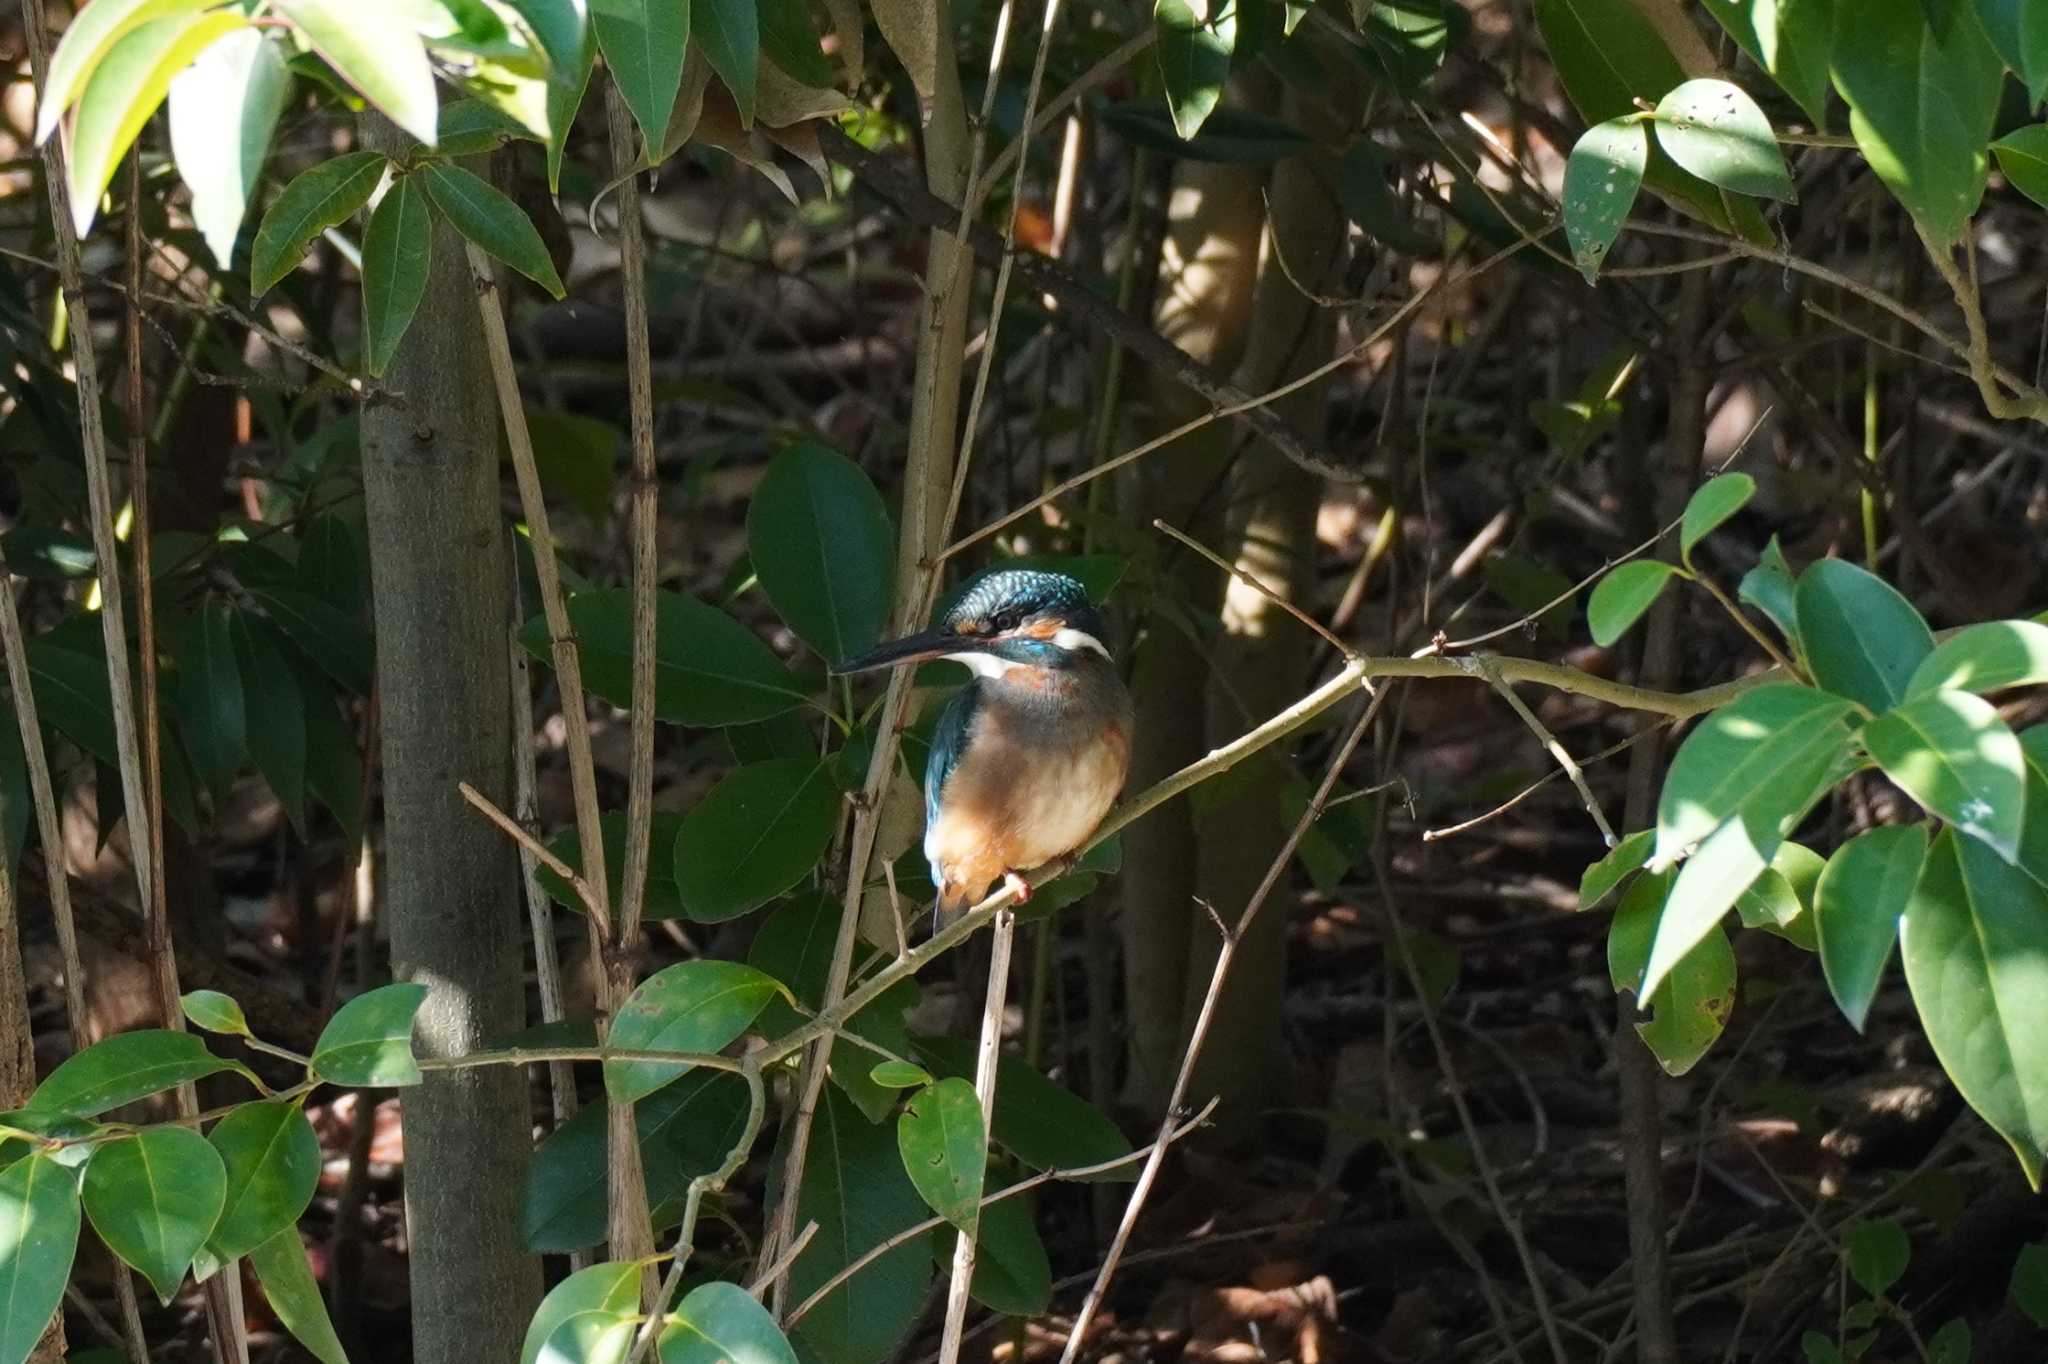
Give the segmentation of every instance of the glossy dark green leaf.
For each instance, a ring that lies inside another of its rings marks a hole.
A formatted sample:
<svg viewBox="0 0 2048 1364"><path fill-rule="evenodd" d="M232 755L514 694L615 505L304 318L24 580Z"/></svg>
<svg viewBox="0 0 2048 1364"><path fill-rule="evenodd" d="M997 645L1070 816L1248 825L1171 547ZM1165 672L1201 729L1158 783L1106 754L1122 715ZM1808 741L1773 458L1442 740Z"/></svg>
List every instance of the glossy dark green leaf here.
<svg viewBox="0 0 2048 1364"><path fill-rule="evenodd" d="M2009 862L2017 861L2025 822L2026 764L2020 743L1989 702L1966 692L1944 691L1921 695L1870 722L1862 731L1863 744L1889 777L1927 810L1989 846Z"/></svg>
<svg viewBox="0 0 2048 1364"><path fill-rule="evenodd" d="M651 815L649 871L642 912L646 919L672 919L684 917L685 911L672 877L662 863L671 854L683 816L674 812L656 810ZM624 812L604 812L599 818L607 871L607 884L615 904L623 892L626 824ZM581 914L585 908L570 884L545 864L536 870L543 890L559 904ZM579 832L572 826L548 841L549 850L578 872L582 870Z"/></svg>
<svg viewBox="0 0 2048 1364"><path fill-rule="evenodd" d="M751 127L754 116L756 83L762 45L762 38L755 0L692 0L690 17L691 37L710 66L734 97L742 127Z"/></svg>
<svg viewBox="0 0 2048 1364"><path fill-rule="evenodd" d="M1030 1195L1016 1195L983 1205L976 1233L977 1257L969 1292L976 1303L1007 1316L1030 1317L1044 1313L1050 1304L1052 1289L1050 1261L1034 1221ZM935 1238L935 1255L950 1258L947 1238Z"/></svg>
<svg viewBox="0 0 2048 1364"><path fill-rule="evenodd" d="M298 266L311 242L325 230L346 221L366 203L383 176L386 160L379 152L359 151L324 160L293 178L263 216L253 243L250 269L252 293L262 295Z"/></svg>
<svg viewBox="0 0 2048 1364"><path fill-rule="evenodd" d="M1132 146L1159 151L1182 159L1225 164L1267 165L1298 154L1314 144L1307 136L1288 122L1250 110L1217 107L1205 120L1200 132L1189 140L1178 135L1171 112L1153 100L1106 105L1100 116L1104 125Z"/></svg>
<svg viewBox="0 0 2048 1364"><path fill-rule="evenodd" d="M858 465L823 446L807 443L787 448L772 461L753 498L747 518L749 556L769 600L798 636L829 662L839 663L875 645L888 620L893 597L895 540L887 509L869 477Z"/></svg>
<svg viewBox="0 0 2048 1364"><path fill-rule="evenodd" d="M0 1304L0 1358L19 1362L28 1358L60 1304L73 1263L80 1226L80 1198L74 1173L46 1155L35 1152L0 1170Z"/></svg>
<svg viewBox="0 0 2048 1364"><path fill-rule="evenodd" d="M354 728L344 715L339 697L333 693L326 679L314 673L308 664L298 666L306 728L306 789L330 810L352 844L360 839L362 831L362 758Z"/></svg>
<svg viewBox="0 0 2048 1364"><path fill-rule="evenodd" d="M102 195L127 149L166 96L172 79L206 49L226 35L247 26L247 18L237 9L224 9L201 13L175 13L137 25L118 38L88 75L71 128L66 164L75 229L82 239L89 233Z"/></svg>
<svg viewBox="0 0 2048 1364"><path fill-rule="evenodd" d="M250 1030L241 1006L229 995L215 990L194 990L181 997L181 1010L189 1022L205 1031L231 1035L250 1036Z"/></svg>
<svg viewBox="0 0 2048 1364"><path fill-rule="evenodd" d="M835 82L835 70L822 49L807 0L760 0L757 8L762 52L780 69L803 85L814 88L827 88Z"/></svg>
<svg viewBox="0 0 2048 1364"><path fill-rule="evenodd" d="M428 163L420 172L422 186L434 206L467 241L541 286L557 299L564 297L564 288L543 240L525 213L508 197L476 175L456 165L440 161Z"/></svg>
<svg viewBox="0 0 2048 1364"><path fill-rule="evenodd" d="M1850 131L1875 174L1942 248L1957 241L1982 198L1988 168L1987 147L1999 100L2002 64L1974 15L1962 15L1939 36L1913 5L1866 5L1845 3L1836 28L1832 64L1834 84L1851 108Z"/></svg>
<svg viewBox="0 0 2048 1364"><path fill-rule="evenodd" d="M295 1226L285 1228L251 1252L248 1257L274 1312L294 1338L323 1364L348 1364L348 1360L333 1327L303 1243Z"/></svg>
<svg viewBox="0 0 2048 1364"><path fill-rule="evenodd" d="M1891 1218L1857 1223L1844 1235L1844 1252L1851 1277L1873 1298L1885 1295L1906 1271L1910 1258L1910 1241L1903 1227Z"/></svg>
<svg viewBox="0 0 2048 1364"><path fill-rule="evenodd" d="M179 174L191 193L193 219L220 269L230 269L251 194L258 182L276 125L291 91L282 42L254 27L230 32L199 54L189 67L171 81L168 99L171 148Z"/></svg>
<svg viewBox="0 0 2048 1364"><path fill-rule="evenodd" d="M2037 1241L2023 1247L2015 1260L2009 1283L2009 1296L2037 1327L2048 1327L2048 1242Z"/></svg>
<svg viewBox="0 0 2048 1364"><path fill-rule="evenodd" d="M1587 619L1594 642L1606 648L1615 643L1654 603L1672 576L1680 571L1674 566L1654 559L1622 564L1609 571L1596 586L1588 599Z"/></svg>
<svg viewBox="0 0 2048 1364"><path fill-rule="evenodd" d="M294 587L251 587L249 596L260 605L290 643L339 685L358 696L367 696L372 686L375 650L368 632L354 616L323 599Z"/></svg>
<svg viewBox="0 0 2048 1364"><path fill-rule="evenodd" d="M1819 685L1879 713L1904 700L1912 674L1935 646L1931 630L1907 600L1882 579L1855 565L1836 559L1822 559L1808 566L1798 579L1795 601L1802 650Z"/></svg>
<svg viewBox="0 0 2048 1364"><path fill-rule="evenodd" d="M907 1175L929 1207L956 1227L973 1233L987 1165L987 1140L981 1109L972 1082L951 1076L924 1088L908 1100L897 1124L898 1147Z"/></svg>
<svg viewBox="0 0 2048 1364"><path fill-rule="evenodd" d="M277 7L336 72L399 127L428 147L436 142L438 101L428 57L401 0L278 0Z"/></svg>
<svg viewBox="0 0 2048 1364"><path fill-rule="evenodd" d="M1825 126L1829 79L1829 59L1833 44L1835 0L1702 0L1706 7L1759 67L1766 71L1798 104L1816 129Z"/></svg>
<svg viewBox="0 0 2048 1364"><path fill-rule="evenodd" d="M207 1137L220 1157L226 1174L225 1194L218 1219L205 1243L208 1253L226 1263L247 1254L281 1231L292 1228L311 1201L319 1180L322 1160L319 1142L298 1103L273 1100L241 1104L215 1125Z"/></svg>
<svg viewBox="0 0 2048 1364"><path fill-rule="evenodd" d="M728 615L685 595L657 593L656 714L661 720L692 725L721 726L763 720L805 704L804 689L759 638ZM609 702L627 708L631 699L631 594L626 589L592 589L572 597L568 610L579 647L585 687ZM544 620L536 616L521 632L521 643L537 658L552 663Z"/></svg>
<svg viewBox="0 0 2048 1364"><path fill-rule="evenodd" d="M1712 922L1660 977L1646 996L1638 996L1651 1018L1635 1027L1667 1073L1680 1076L1690 1070L1720 1036L1733 1009L1736 993L1736 964L1732 948L1718 924ZM1617 991L1635 991L1649 961L1664 913L1664 901L1674 882L1669 872L1651 872L1634 880L1617 910L1608 937L1608 959L1611 979Z"/></svg>
<svg viewBox="0 0 2048 1364"><path fill-rule="evenodd" d="M2048 1057L2036 1043L2048 1033L2048 959L2040 952L2040 925L2048 914L2048 889L2003 861L1984 844L1949 829L1937 835L1901 926L1900 947L1909 985L1924 1028L1940 1062L1968 1103L2011 1144L2031 1184L2039 1188L2044 1148L2048 1148Z"/></svg>
<svg viewBox="0 0 2048 1364"><path fill-rule="evenodd" d="M933 1083L934 1077L922 1068L909 1062L891 1060L880 1062L872 1067L871 1076L875 1083L885 1088L896 1089L915 1088Z"/></svg>
<svg viewBox="0 0 2048 1364"><path fill-rule="evenodd" d="M1588 867L1580 880L1579 907L1582 911L1596 908L1618 886L1647 862L1653 850L1655 830L1645 829L1625 836L1597 862Z"/></svg>
<svg viewBox="0 0 2048 1364"><path fill-rule="evenodd" d="M1709 183L1731 191L1790 202L1797 198L1792 179L1767 117L1745 91L1728 81L1701 77L1678 85L1658 103L1654 127L1660 145L1681 167Z"/></svg>
<svg viewBox="0 0 2048 1364"><path fill-rule="evenodd" d="M297 674L268 625L237 612L229 624L246 713L262 717L259 723L245 727L250 756L300 833L305 831L306 742L305 703Z"/></svg>
<svg viewBox="0 0 2048 1364"><path fill-rule="evenodd" d="M97 1233L109 1248L148 1279L161 1301L168 1303L213 1228L222 1210L227 1184L221 1157L203 1136L187 1128L167 1125L144 1128L132 1137L108 1141L95 1152L86 1167L82 1185L83 1206Z"/></svg>
<svg viewBox="0 0 2048 1364"><path fill-rule="evenodd" d="M241 1064L214 1056L199 1036L159 1028L115 1034L66 1059L33 1091L27 1106L35 1110L89 1117L184 1083L225 1071L248 1073Z"/></svg>
<svg viewBox="0 0 2048 1364"><path fill-rule="evenodd" d="M830 842L842 800L824 765L809 759L774 759L731 771L684 817L673 845L676 884L686 916L702 922L718 922L747 912L795 886L816 864Z"/></svg>
<svg viewBox="0 0 2048 1364"><path fill-rule="evenodd" d="M311 1060L313 1073L330 1082L362 1086L402 1086L417 1083L422 1076L413 1054L411 1038L414 1020L428 993L427 984L400 982L370 990L343 1005L331 1019L317 1041Z"/></svg>
<svg viewBox="0 0 2048 1364"><path fill-rule="evenodd" d="M1907 683L1907 696L1915 697L1945 688L1981 693L2048 682L2048 625L2022 620L2003 620L1968 626L1937 644L1916 669Z"/></svg>
<svg viewBox="0 0 2048 1364"><path fill-rule="evenodd" d="M180 633L177 686L181 707L182 732L195 773L213 794L217 807L246 756L244 705L240 667L235 655L231 626L232 610L224 601L209 598Z"/></svg>
<svg viewBox="0 0 2048 1364"><path fill-rule="evenodd" d="M2036 124L2018 129L1990 144L2001 171L2013 186L2038 205L2048 208L2048 125ZM2048 6L2037 6L2043 15L2048 17Z"/></svg>
<svg viewBox="0 0 2048 1364"><path fill-rule="evenodd" d="M893 1133L887 1126L870 1123L835 1086L823 1091L813 1132L811 1152L796 1211L797 1223L817 1222L818 1231L790 1269L791 1301L800 1302L881 1242L926 1219L928 1211L904 1171ZM827 1295L794 1326L795 1345L821 1364L870 1364L897 1349L921 1315L932 1276L929 1232L913 1237L876 1259Z"/></svg>
<svg viewBox="0 0 2048 1364"><path fill-rule="evenodd" d="M797 1364L797 1356L772 1315L748 1292L735 1283L717 1281L701 1284L688 1293L676 1309L674 1322L663 1331L658 1343L659 1364Z"/></svg>
<svg viewBox="0 0 2048 1364"><path fill-rule="evenodd" d="M657 1213L679 1206L690 1180L716 1169L743 1132L748 1101L744 1080L728 1072L698 1070L638 1101L634 1114L650 1208ZM527 1249L544 1253L570 1253L601 1244L607 1236L607 1104L601 1099L584 1107L540 1144L528 1169L521 1204L521 1224Z"/></svg>
<svg viewBox="0 0 2048 1364"><path fill-rule="evenodd" d="M620 1009L610 1032L609 1045L622 1049L653 1049L714 1054L742 1034L781 987L767 975L737 962L708 959L678 963L644 980ZM683 1074L689 1067L682 1063L610 1060L605 1063L606 1088L616 1102L631 1102L646 1096Z"/></svg>
<svg viewBox="0 0 2048 1364"><path fill-rule="evenodd" d="M1387 181L1386 157L1369 137L1359 137L1346 153L1339 172L1338 198L1347 216L1380 244L1394 250L1418 254L1434 249L1436 241L1415 226L1409 213Z"/></svg>
<svg viewBox="0 0 2048 1364"><path fill-rule="evenodd" d="M691 0L620 0L591 7L591 20L598 46L649 147L660 148L681 86L685 52L691 29Z"/></svg>
<svg viewBox="0 0 2048 1364"><path fill-rule="evenodd" d="M544 1348L563 1323L578 1314L597 1313L629 1318L639 1307L640 1265L629 1261L597 1263L569 1275L549 1291L534 1315L524 1339L519 1364L544 1364Z"/></svg>
<svg viewBox="0 0 2048 1364"><path fill-rule="evenodd" d="M1218 0L1156 0L1154 10L1157 60L1175 130L1182 139L1193 139L1220 101L1229 73L1237 26L1235 6Z"/></svg>
<svg viewBox="0 0 2048 1364"><path fill-rule="evenodd" d="M117 747L104 656L87 654L57 644L46 635L27 641L26 653L40 719L96 759L109 764L117 760Z"/></svg>
<svg viewBox="0 0 2048 1364"><path fill-rule="evenodd" d="M1031 1168L1039 1170L1075 1168L1105 1163L1130 1153L1132 1147L1117 1126L1093 1106L1020 1059L1005 1057L998 1062L996 1099L991 1120L991 1139ZM962 1038L917 1037L914 1056L936 1075L971 1079L975 1069L974 1043ZM1135 1178L1135 1166L1117 1172L1117 1178Z"/></svg>
<svg viewBox="0 0 2048 1364"><path fill-rule="evenodd" d="M1643 179L1649 151L1649 135L1639 118L1624 116L1594 125L1574 145L1567 162L1562 198L1565 230L1575 263L1589 285L1597 280L1598 271L1634 204Z"/></svg>
<svg viewBox="0 0 2048 1364"><path fill-rule="evenodd" d="M1831 993L1851 1025L1862 1032L1897 938L1898 926L1917 885L1927 854L1927 831L1918 825L1883 827L1865 831L1838 849L1828 862L1816 892L1815 916L1822 967Z"/></svg>
<svg viewBox="0 0 2048 1364"><path fill-rule="evenodd" d="M1973 1357L1973 1332L1967 1319L1958 1317L1951 1319L1935 1330L1928 1340L1927 1349L1928 1364L1970 1364Z"/></svg>
<svg viewBox="0 0 2048 1364"><path fill-rule="evenodd" d="M1680 531L1681 553L1688 561L1692 550L1699 542L1729 519L1751 500L1755 492L1755 481L1749 474L1727 473L1710 480L1693 493L1682 514Z"/></svg>
<svg viewBox="0 0 2048 1364"><path fill-rule="evenodd" d="M1975 0L1975 11L1983 26L1986 36L2003 61L2027 89L2031 106L2039 106L2048 95L2048 9L2035 0Z"/></svg>
<svg viewBox="0 0 2048 1364"><path fill-rule="evenodd" d="M1771 933L1810 952L1817 948L1813 919L1786 876L1774 866L1765 870L1736 898L1735 907L1743 927Z"/></svg>
<svg viewBox="0 0 2048 1364"><path fill-rule="evenodd" d="M537 471L544 491L568 498L582 513L599 521L611 513L614 483L624 436L617 425L601 419L539 406L527 406L526 413Z"/></svg>
<svg viewBox="0 0 2048 1364"><path fill-rule="evenodd" d="M362 243L362 282L365 364L371 375L381 377L392 360L425 292L431 260L432 228L426 194L413 176L396 180L373 213Z"/></svg>
<svg viewBox="0 0 2048 1364"><path fill-rule="evenodd" d="M443 106L439 116L437 151L444 157L485 155L512 140L532 138L533 133L516 119L480 99L462 99Z"/></svg>
<svg viewBox="0 0 2048 1364"><path fill-rule="evenodd" d="M1769 617L1785 638L1797 647L1799 638L1796 609L1796 581L1774 535L1768 542L1757 565L1744 576L1738 587L1738 599L1755 607Z"/></svg>

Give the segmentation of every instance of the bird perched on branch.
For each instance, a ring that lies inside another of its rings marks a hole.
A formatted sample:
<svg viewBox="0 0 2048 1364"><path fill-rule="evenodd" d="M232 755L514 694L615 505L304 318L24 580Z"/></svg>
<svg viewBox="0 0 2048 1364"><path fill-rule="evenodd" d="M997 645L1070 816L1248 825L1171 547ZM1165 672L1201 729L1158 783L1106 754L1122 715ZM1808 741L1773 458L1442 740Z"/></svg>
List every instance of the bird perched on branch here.
<svg viewBox="0 0 2048 1364"><path fill-rule="evenodd" d="M1123 787L1128 770L1132 724L1131 701L1105 645L1103 619L1078 581L1065 575L1033 570L1000 570L978 579L935 628L885 644L838 667L843 675L945 658L965 664L975 676L949 703L934 733L925 778L927 823L923 842L942 916L976 902L1000 879L1014 888L1021 903L1030 893L1020 874L1076 851L1099 825Z"/></svg>

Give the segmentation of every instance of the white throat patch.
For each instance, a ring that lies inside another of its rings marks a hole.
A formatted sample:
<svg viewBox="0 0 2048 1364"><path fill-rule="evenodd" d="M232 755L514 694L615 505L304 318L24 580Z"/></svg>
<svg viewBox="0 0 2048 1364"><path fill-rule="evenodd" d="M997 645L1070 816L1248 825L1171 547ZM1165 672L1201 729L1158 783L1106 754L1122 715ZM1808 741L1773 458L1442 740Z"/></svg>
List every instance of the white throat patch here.
<svg viewBox="0 0 2048 1364"><path fill-rule="evenodd" d="M1010 670L1021 665L993 654L976 651L966 651L942 655L947 659L963 664L978 677L989 679L998 679Z"/></svg>
<svg viewBox="0 0 2048 1364"><path fill-rule="evenodd" d="M1106 660L1110 659L1109 651L1099 639L1087 632L1069 627L1063 627L1052 637L1051 642L1058 647L1070 651L1077 651L1081 649L1091 649Z"/></svg>

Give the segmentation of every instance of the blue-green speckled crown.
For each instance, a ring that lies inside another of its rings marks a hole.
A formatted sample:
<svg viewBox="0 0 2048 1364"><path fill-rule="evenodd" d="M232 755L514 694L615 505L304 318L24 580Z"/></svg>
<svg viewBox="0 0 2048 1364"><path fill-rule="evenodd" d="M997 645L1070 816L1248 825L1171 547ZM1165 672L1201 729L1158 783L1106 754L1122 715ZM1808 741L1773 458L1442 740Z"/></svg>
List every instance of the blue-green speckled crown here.
<svg viewBox="0 0 2048 1364"><path fill-rule="evenodd" d="M954 630L978 621L996 632L1039 616L1057 617L1070 627L1102 638L1105 631L1101 614L1090 601L1082 584L1068 575L1039 570L1013 569L991 571L973 582L946 616L943 625Z"/></svg>

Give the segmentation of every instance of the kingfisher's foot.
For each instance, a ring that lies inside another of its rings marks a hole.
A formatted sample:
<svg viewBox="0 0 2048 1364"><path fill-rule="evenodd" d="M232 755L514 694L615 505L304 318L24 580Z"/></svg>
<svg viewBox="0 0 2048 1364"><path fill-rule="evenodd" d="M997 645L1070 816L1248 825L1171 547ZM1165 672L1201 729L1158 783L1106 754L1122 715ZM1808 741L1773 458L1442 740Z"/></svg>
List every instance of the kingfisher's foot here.
<svg viewBox="0 0 2048 1364"><path fill-rule="evenodd" d="M1013 892L1015 904L1023 904L1029 901L1032 889L1028 881L1013 870L1004 873L1004 885Z"/></svg>

